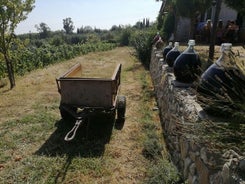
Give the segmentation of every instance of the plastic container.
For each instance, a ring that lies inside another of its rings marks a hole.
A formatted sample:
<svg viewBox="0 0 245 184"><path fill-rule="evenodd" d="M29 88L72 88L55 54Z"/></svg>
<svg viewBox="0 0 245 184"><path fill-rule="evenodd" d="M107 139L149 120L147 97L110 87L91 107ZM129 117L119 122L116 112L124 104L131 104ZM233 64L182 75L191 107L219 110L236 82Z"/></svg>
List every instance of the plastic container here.
<svg viewBox="0 0 245 184"><path fill-rule="evenodd" d="M201 73L201 62L198 54L194 49L195 44L195 40L189 40L188 44L188 48L177 57L175 61L173 66L174 74L176 78L177 81L185 83L191 83L195 81Z"/></svg>
<svg viewBox="0 0 245 184"><path fill-rule="evenodd" d="M173 48L167 53L166 57L166 61L169 67L173 67L174 63L174 62L176 59L181 53L179 50L179 42L175 42L174 44L174 48Z"/></svg>

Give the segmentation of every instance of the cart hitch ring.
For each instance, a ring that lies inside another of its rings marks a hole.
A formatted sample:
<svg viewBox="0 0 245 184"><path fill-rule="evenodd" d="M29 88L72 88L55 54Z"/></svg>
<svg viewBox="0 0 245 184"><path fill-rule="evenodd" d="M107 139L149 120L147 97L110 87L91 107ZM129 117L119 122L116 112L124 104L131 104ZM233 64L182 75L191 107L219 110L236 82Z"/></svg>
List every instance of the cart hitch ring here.
<svg viewBox="0 0 245 184"><path fill-rule="evenodd" d="M76 134L77 129L78 129L82 122L82 120L77 120L74 126L66 135L64 139L65 141L69 141L73 140Z"/></svg>

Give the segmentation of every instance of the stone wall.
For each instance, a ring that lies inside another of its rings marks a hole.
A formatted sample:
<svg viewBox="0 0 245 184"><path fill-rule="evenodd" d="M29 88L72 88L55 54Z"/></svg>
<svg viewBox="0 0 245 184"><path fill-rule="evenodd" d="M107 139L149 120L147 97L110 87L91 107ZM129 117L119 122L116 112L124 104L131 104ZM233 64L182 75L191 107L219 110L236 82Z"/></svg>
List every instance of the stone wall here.
<svg viewBox="0 0 245 184"><path fill-rule="evenodd" d="M204 146L200 145L194 139L195 135L189 133L185 134L183 130L201 119L207 118L200 105L196 101L196 97L195 92L190 85L186 85L176 82L173 71L163 60L162 55L162 51L155 48L153 48L151 57L150 70L155 92L157 102L166 143L173 162L177 167L186 181L191 184L206 184L210 183L215 184L227 184L234 183L245 184L245 182L234 173L234 171L241 171L245 173L245 162L244 155L242 156L238 155L235 151L231 150L225 152L218 155L213 153Z"/></svg>

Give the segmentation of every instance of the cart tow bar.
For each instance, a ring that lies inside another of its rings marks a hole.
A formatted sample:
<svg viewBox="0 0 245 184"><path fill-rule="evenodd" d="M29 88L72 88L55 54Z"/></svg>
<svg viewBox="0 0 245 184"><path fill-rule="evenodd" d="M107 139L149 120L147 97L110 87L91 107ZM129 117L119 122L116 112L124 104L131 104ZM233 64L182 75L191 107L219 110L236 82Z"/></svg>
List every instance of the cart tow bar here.
<svg viewBox="0 0 245 184"><path fill-rule="evenodd" d="M69 141L73 140L76 134L77 129L78 129L82 122L82 120L76 120L76 122L74 126L66 135L64 139L65 141Z"/></svg>

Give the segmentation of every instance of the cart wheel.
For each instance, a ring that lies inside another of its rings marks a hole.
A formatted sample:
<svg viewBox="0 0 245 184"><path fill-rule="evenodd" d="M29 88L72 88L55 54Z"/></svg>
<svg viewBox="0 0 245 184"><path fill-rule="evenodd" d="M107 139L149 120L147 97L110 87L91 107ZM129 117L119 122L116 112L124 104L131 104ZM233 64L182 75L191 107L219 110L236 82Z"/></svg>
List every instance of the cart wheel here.
<svg viewBox="0 0 245 184"><path fill-rule="evenodd" d="M119 130L121 130L123 128L125 120L126 104L126 97L124 96L118 96L117 99L117 118L115 124L115 128Z"/></svg>

